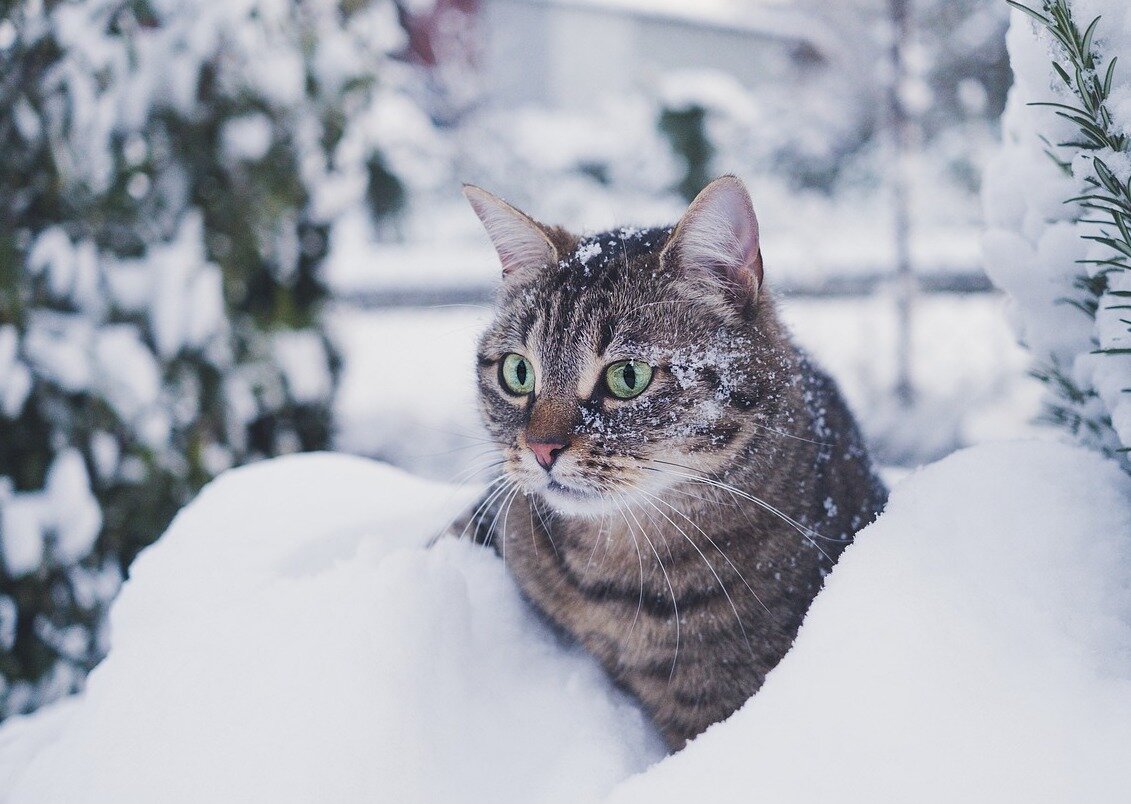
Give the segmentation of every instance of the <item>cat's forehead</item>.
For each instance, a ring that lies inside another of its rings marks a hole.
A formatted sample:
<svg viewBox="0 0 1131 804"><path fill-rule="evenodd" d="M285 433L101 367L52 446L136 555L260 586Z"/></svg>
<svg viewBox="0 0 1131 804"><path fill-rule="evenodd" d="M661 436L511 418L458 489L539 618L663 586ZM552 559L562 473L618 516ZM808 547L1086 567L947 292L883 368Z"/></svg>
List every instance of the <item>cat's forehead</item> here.
<svg viewBox="0 0 1131 804"><path fill-rule="evenodd" d="M495 338L530 347L551 341L559 351L577 348L602 352L616 339L631 335L630 329L647 326L647 306L664 299L666 281L659 257L671 229L621 228L578 238L573 249L553 265L548 265L530 281L502 293L493 330Z"/></svg>
<svg viewBox="0 0 1131 804"><path fill-rule="evenodd" d="M695 303L662 263L660 255L671 234L671 227L646 229L623 227L578 238L571 252L526 283L503 293L494 323L483 340L491 351L500 352L521 348L529 351L543 363L565 371L575 370L594 356L639 357L646 360L667 348L682 347L702 334L718 332L722 322L710 305Z"/></svg>
<svg viewBox="0 0 1131 804"><path fill-rule="evenodd" d="M645 259L656 258L673 231L672 227L654 228L643 228L627 226L581 237L572 252L563 256L559 262L558 268L580 279L595 278L603 274Z"/></svg>

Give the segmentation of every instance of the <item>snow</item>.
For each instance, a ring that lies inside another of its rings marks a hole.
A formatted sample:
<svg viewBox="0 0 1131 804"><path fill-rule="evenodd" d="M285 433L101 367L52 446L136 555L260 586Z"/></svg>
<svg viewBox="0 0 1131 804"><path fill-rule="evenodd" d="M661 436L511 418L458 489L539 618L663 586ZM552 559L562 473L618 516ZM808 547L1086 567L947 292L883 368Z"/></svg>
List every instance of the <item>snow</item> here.
<svg viewBox="0 0 1131 804"><path fill-rule="evenodd" d="M10 597L0 596L0 649L10 650L14 643L15 639L18 620L18 614L15 603Z"/></svg>
<svg viewBox="0 0 1131 804"><path fill-rule="evenodd" d="M1094 453L1052 442L1015 442L971 447L913 474L895 488L886 511L846 552L810 611L794 647L747 706L662 762L656 739L590 660L558 642L523 605L500 560L490 552L450 539L426 543L474 494L415 479L377 463L334 455L294 456L228 472L181 513L165 537L142 555L112 612L115 645L81 697L0 728L0 783L10 802L235 800L562 801L687 801L709 789L717 801L795 801L1118 800L1131 783L1125 752L1131 733L1131 479Z"/></svg>
<svg viewBox="0 0 1131 804"><path fill-rule="evenodd" d="M488 309L459 306L432 310L386 312L375 314L346 309L335 310L328 317L329 333L343 354L343 369L334 405L335 445L338 449L383 459L418 472L449 481L463 479L462 473L486 463L488 451L480 424L475 382L475 346L477 337L488 321Z"/></svg>
<svg viewBox="0 0 1131 804"><path fill-rule="evenodd" d="M44 489L37 492L14 492L6 478L0 479L0 541L0 556L8 577L18 578L35 572L43 566L45 555L53 565L66 566L89 554L102 527L101 508L90 490L88 475L81 455L76 449L67 449L56 455L49 468Z"/></svg>
<svg viewBox="0 0 1131 804"><path fill-rule="evenodd" d="M454 491L361 459L315 454L277 460L226 473L180 514L165 537L138 559L110 617L115 640L111 655L91 676L81 700L30 719L17 719L0 731L0 785L10 802L75 800L126 802L224 800L571 801L593 799L660 756L659 744L634 708L612 690L594 661L560 644L525 607L499 560L481 548L449 539L429 550L424 545L469 501L475 489Z"/></svg>
<svg viewBox="0 0 1131 804"><path fill-rule="evenodd" d="M83 458L77 449L68 449L59 454L52 463L46 478L46 508L49 513L49 531L52 535L52 548L53 558L62 565L72 564L89 553L102 527L102 514L98 502L91 492Z"/></svg>
<svg viewBox="0 0 1131 804"><path fill-rule="evenodd" d="M131 422L148 408L156 404L160 393L162 380L161 369L150 350L143 341L141 333L137 327L128 324L104 325L97 333L93 348L94 361L98 371L97 385L104 391L107 400L124 421Z"/></svg>
<svg viewBox="0 0 1131 804"><path fill-rule="evenodd" d="M588 658L560 644L525 608L497 558L463 543L425 544L477 491L422 482L370 461L321 455L282 460L228 473L183 512L161 543L144 554L113 614L114 648L82 696L0 728L0 799L5 801L300 800L595 800L654 801L698 799L709 789L722 800L1111 800L1131 787L1119 750L1131 743L1129 480L1100 459L1058 444L994 444L966 451L911 476L895 491L889 511L848 551L786 660L746 709L648 772L661 753L649 729ZM675 221L685 205L673 190L685 169L655 125L663 111L702 107L714 152L706 169L743 175L758 207L771 287L891 270L890 203L875 187L886 154L867 144L851 160L836 156L851 135L850 94L806 93L823 111L792 124L797 98L759 96L717 72L660 75L626 97L588 97L582 110L477 107L455 132L434 127L390 54L405 45L393 3L347 14L327 0L296 7L279 0L155 2L164 25L118 36L108 1L28 7L39 24L52 23L69 57L50 78L74 112L59 156L94 193L113 180L116 154L135 170L126 187L131 196L186 192L177 176L147 175L162 146L141 134L154 110L193 115L200 64L215 62L225 97L253 97L269 111L228 120L219 136L228 162L257 162L284 133L297 149L311 217L331 231L323 274L336 294L477 293L498 283L498 261L458 191L458 180L481 182L544 220L582 231ZM239 429L279 387L231 366L221 270L206 258L201 218L194 213L153 223L170 237L137 260L118 258L58 227L38 234L27 267L62 304L29 317L22 347L12 326L0 326L0 414L14 418L41 384L105 397L134 440L158 449L198 403L163 385L158 357L201 357L222 371L231 427ZM993 299L922 298L912 326L917 404L909 410L893 405L895 318L890 298L786 301L783 312L803 343L834 373L881 458L909 467L965 444L1029 434L1037 395ZM1129 443L1131 360L1088 355L1093 348L1131 343L1119 311L1101 310L1094 323L1061 301L1085 257L1100 256L1063 200L1078 193L1087 162L1077 158L1068 177L1043 156L1037 131L1058 142L1071 134L1049 111L1024 105L1051 95L1048 45L1018 16L1009 39L1018 82L1006 120L1007 142L985 184L990 272L1013 299L1012 315L1037 358L1055 358L1100 395L1089 403ZM346 357L335 409L336 445L446 479L478 481L490 457L476 414L473 341L490 311L467 306L369 314L331 305L327 329ZM0 477L0 562L17 579L83 559L102 524L88 479L141 478L147 470L111 432L97 432L87 451L56 454L43 490L22 492ZM978 263L978 221L962 171L986 145L980 132L956 126L912 163L916 271L972 270ZM295 402L322 402L333 388L322 340L312 333L272 333L271 350ZM374 223L365 199L370 159L377 153L405 185L407 208ZM1102 12L1100 52L1128 50L1131 16L1119 0L1076 0L1078 20ZM85 569L67 571L79 606L91 610L118 588L117 568ZM292 219L265 236L280 275L294 271L301 251ZM804 190L782 165L785 152L816 174L840 159L835 187ZM84 631L42 619L35 624L63 654L88 655ZM80 670L55 667L33 697L46 701L77 686ZM1117 125L1131 131L1131 85L1121 69L1110 107ZM327 152L320 113L339 104L346 113L340 140ZM41 137L40 115L21 97L13 109L20 136ZM15 599L0 593L0 650L14 639ZM228 467L237 453L212 444L200 456L210 471ZM33 700L32 687L0 689L12 712ZM982 83L960 87L969 108L987 103ZM1131 168L1123 154L1104 156L1124 179ZM594 239L577 251L582 262L601 257ZM358 84L378 64L381 82Z"/></svg>
<svg viewBox="0 0 1131 804"><path fill-rule="evenodd" d="M82 317L48 310L35 310L29 316L29 324L24 343L25 355L34 372L68 392L76 393L88 390L94 380L94 373L88 350L94 335L94 328L90 321Z"/></svg>
<svg viewBox="0 0 1131 804"><path fill-rule="evenodd" d="M25 493L15 496L9 483L5 482L0 485L0 499L5 503L0 512L0 545L2 549L4 569L10 577L21 577L34 572L42 563L45 546L42 534L41 520L44 516L43 506L38 496Z"/></svg>
<svg viewBox="0 0 1131 804"><path fill-rule="evenodd" d="M1056 116L1043 102L1079 104L1052 70L1053 60L1065 66L1065 57L1050 35L1024 14L1014 10L1007 40L1015 80L1003 118L1003 144L988 166L982 193L988 228L983 241L987 274L1013 299L1013 320L1039 366L1054 366L1083 392L1084 402L1053 398L1054 404L1065 405L1096 427L1080 427L1081 440L1110 451L1131 445L1131 397L1125 390L1131 380L1131 355L1094 354L1094 349L1124 349L1131 340L1121 309L1109 309L1121 300L1109 292L1099 298L1100 309L1094 319L1064 301L1083 297L1075 282L1102 267L1084 261L1111 259L1112 250L1084 238L1100 234L1104 228L1080 219L1106 217L1065 202L1093 190L1085 180L1095 174L1094 156L1109 162L1117 175L1127 171L1127 155L1059 147L1056 155L1070 165L1066 172L1047 156L1048 142L1059 143L1080 139L1075 124ZM1077 25L1083 30L1095 17L1102 16L1094 39L1102 71L1114 56L1131 51L1131 8L1122 0L1074 0L1069 4ZM1113 76L1112 100L1113 130L1125 129L1131 122L1127 100L1131 79L1121 60ZM1127 283L1124 270L1110 273L1109 290L1118 290Z"/></svg>
<svg viewBox="0 0 1131 804"><path fill-rule="evenodd" d="M319 333L309 330L276 332L271 338L276 361L284 375L292 398L299 404L316 404L331 397L333 390L333 380L330 373L325 347Z"/></svg>
<svg viewBox="0 0 1131 804"><path fill-rule="evenodd" d="M576 250L576 259L583 264L587 264L592 259L602 253L602 246L596 239L582 243Z"/></svg>
<svg viewBox="0 0 1131 804"><path fill-rule="evenodd" d="M204 231L202 214L195 211L185 215L173 241L152 246L143 263L151 283L146 306L158 355L167 359L186 348L203 348L213 337L218 339L228 334L219 266L206 261L203 240Z"/></svg>
<svg viewBox="0 0 1131 804"><path fill-rule="evenodd" d="M221 132L221 140L224 153L230 160L254 162L261 160L268 153L273 137L272 125L269 118L262 114L249 114L226 121Z"/></svg>
<svg viewBox="0 0 1131 804"><path fill-rule="evenodd" d="M7 418L17 418L22 410L32 386L31 370L17 357L18 341L18 333L13 325L1 325L0 330L0 414Z"/></svg>
<svg viewBox="0 0 1131 804"><path fill-rule="evenodd" d="M1051 443L991 444L960 452L914 475L895 489L885 513L850 546L811 609L795 645L756 697L724 724L713 728L683 751L620 788L612 801L690 801L710 779L713 798L722 801L1111 801L1123 799L1131 781L1125 750L1131 739L1131 482L1116 466L1082 450Z"/></svg>
<svg viewBox="0 0 1131 804"><path fill-rule="evenodd" d="M366 187L371 161L384 156L409 196L436 181L436 164L449 164L428 116L416 107L423 102L419 72L395 57L406 43L395 5L384 0L344 10L338 0L314 0L298 5L278 0L163 0L124 6L116 0L83 0L71 3L21 3L0 26L20 79L9 97L20 164L50 156L11 205L18 303L0 322L0 425L31 428L42 460L27 459L28 446L5 444L0 515L5 521L1 557L20 578L18 593L0 589L0 606L15 601L21 621L16 656L0 656L0 718L75 690L99 650L73 650L82 637L72 623L90 628L90 646L104 642L103 612L114 589L97 581L100 565L133 556L132 544L151 541L161 523L131 519L128 499L138 495L154 518L190 496L208 471L301 446L296 427L317 440L335 383L320 337L264 330L271 316L318 327L301 308L314 286L294 276L300 264L317 273L323 225L332 227L337 215L370 213ZM79 555L93 517L73 488L60 500L38 485L54 455L69 445L80 449L111 527L96 556ZM216 213L216 190L232 186L253 200L239 231L262 261L232 260L237 243ZM283 289L268 310L242 297L270 292L251 273L268 270ZM79 586L104 597L72 607ZM214 176L206 164L213 156L223 176Z"/></svg>

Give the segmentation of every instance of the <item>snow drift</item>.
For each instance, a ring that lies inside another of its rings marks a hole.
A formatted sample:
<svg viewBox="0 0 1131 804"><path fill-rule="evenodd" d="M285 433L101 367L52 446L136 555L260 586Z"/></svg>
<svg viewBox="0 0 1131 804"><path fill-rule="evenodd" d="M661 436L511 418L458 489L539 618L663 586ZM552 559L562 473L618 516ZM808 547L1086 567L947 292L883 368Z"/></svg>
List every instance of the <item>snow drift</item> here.
<svg viewBox="0 0 1131 804"><path fill-rule="evenodd" d="M0 790L5 801L585 801L611 796L614 801L750 801L1117 800L1131 783L1131 479L1094 454L1060 444L1020 443L974 447L914 474L894 490L887 512L847 551L812 609L791 652L747 706L673 756L643 770L661 755L653 734L587 658L560 644L524 609L498 558L463 543L425 543L471 495L415 480L378 464L336 456L293 457L230 472L212 485L138 561L112 616L114 647L80 698L0 729Z"/></svg>
<svg viewBox="0 0 1131 804"><path fill-rule="evenodd" d="M29 802L572 801L596 797L662 753L634 706L611 691L595 661L561 646L529 615L500 563L487 551L449 539L430 551L424 547L471 497L372 462L333 454L289 457L226 473L180 514L157 546L140 556L111 613L113 655L95 670L80 701L45 713L51 736L34 716L0 731L0 800Z"/></svg>
<svg viewBox="0 0 1131 804"><path fill-rule="evenodd" d="M1131 482L1113 464L1081 450L1051 443L1014 443L972 447L918 472L894 490L885 513L846 551L808 615L792 651L769 676L761 691L727 722L708 731L685 750L617 791L616 801L692 801L708 779L715 800L815 802L1090 802L1126 800L1131 782Z"/></svg>

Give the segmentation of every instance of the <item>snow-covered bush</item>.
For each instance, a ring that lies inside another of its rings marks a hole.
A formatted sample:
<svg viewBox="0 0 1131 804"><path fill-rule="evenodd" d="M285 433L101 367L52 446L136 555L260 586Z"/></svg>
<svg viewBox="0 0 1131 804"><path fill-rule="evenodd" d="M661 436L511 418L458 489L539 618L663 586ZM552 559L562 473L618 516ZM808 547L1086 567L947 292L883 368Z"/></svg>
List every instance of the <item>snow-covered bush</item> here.
<svg viewBox="0 0 1131 804"><path fill-rule="evenodd" d="M34 708L75 688L105 649L104 610L135 554L160 534L176 510L219 470L257 458L327 445L337 359L317 326L324 289L318 272L335 224L351 215L387 220L413 185L431 180L421 166L419 132L431 127L407 94L412 75L389 57L405 43L392 1L287 3L270 0L78 0L42 3L9 3L0 31L0 715Z"/></svg>
<svg viewBox="0 0 1131 804"><path fill-rule="evenodd" d="M1049 385L1048 414L1087 444L1111 454L1131 448L1131 235L1131 64L1131 7L1122 0L1047 0L1044 4L1016 5L1007 41L1015 77L1004 119L1004 146L988 169L984 200L989 227L985 242L986 267L994 281L1011 295L1016 322L1037 363L1035 373Z"/></svg>
<svg viewBox="0 0 1131 804"><path fill-rule="evenodd" d="M458 133L459 167L466 181L489 187L521 206L538 210L544 219L567 224L593 217L593 209L616 208L620 214L669 214L681 204L675 192L682 166L658 127L660 106L642 91L621 96L598 96L585 110L527 106L514 109L485 108L464 120Z"/></svg>

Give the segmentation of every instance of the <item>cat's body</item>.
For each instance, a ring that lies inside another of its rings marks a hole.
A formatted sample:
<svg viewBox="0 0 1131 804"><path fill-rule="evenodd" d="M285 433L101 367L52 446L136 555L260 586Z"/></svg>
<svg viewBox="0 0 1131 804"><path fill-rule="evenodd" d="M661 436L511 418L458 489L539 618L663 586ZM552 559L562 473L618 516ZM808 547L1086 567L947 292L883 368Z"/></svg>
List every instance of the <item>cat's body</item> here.
<svg viewBox="0 0 1131 804"><path fill-rule="evenodd" d="M788 338L762 285L756 221L740 183L727 177L707 188L676 229L618 230L580 239L536 223L472 187L468 194L491 234L507 272L496 320L482 338L479 357L481 402L487 428L504 453L505 473L466 523L478 540L494 545L534 607L599 658L614 680L638 698L673 749L742 706L790 647L810 603L845 545L881 509L887 493L873 473L856 426L833 383ZM740 229L748 213L753 232Z"/></svg>

